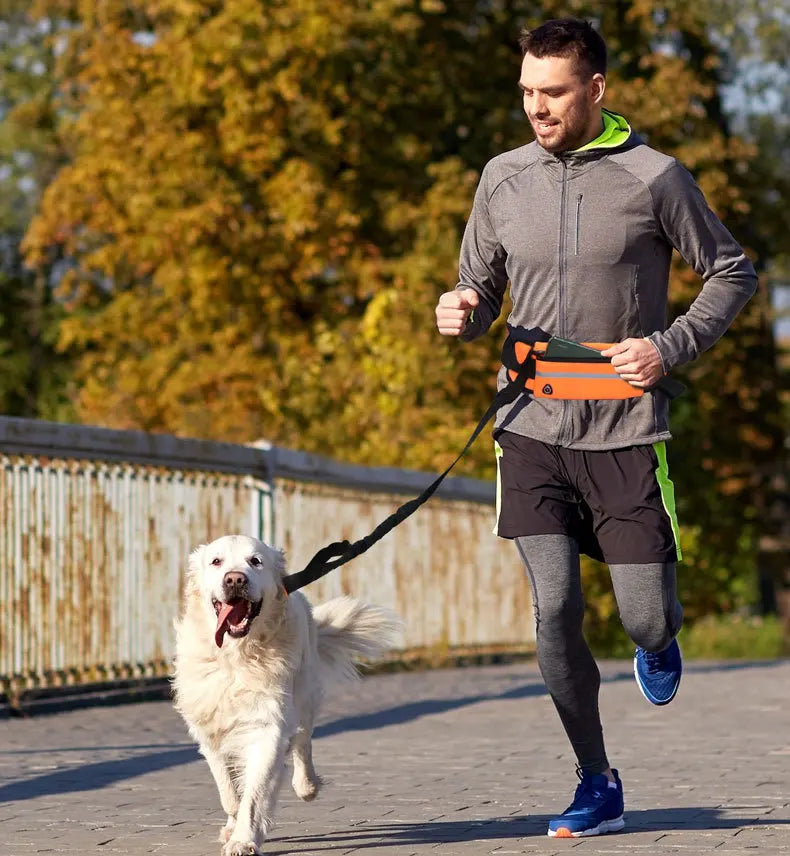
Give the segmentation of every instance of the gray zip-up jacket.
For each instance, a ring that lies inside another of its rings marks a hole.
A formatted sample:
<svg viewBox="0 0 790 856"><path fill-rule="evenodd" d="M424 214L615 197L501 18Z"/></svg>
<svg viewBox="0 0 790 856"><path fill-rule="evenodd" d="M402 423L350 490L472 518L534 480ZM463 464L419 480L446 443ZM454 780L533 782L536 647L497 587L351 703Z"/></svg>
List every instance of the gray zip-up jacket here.
<svg viewBox="0 0 790 856"><path fill-rule="evenodd" d="M460 337L468 342L483 334L499 314L508 280L513 304L508 323L579 341L618 342L629 337L648 337L657 349L666 371L690 361L715 343L756 290L757 278L751 262L708 205L689 172L674 159L649 148L617 114L609 114L623 123L625 141L617 146L551 154L534 142L493 158L483 170L461 246L458 287L472 287L482 298ZM660 390L623 400L559 400L519 398L498 412L496 426L551 444L594 451L669 440L668 399ZM687 311L667 327L668 280L673 247L703 279L703 286ZM498 379L500 389L505 383L503 368Z"/></svg>

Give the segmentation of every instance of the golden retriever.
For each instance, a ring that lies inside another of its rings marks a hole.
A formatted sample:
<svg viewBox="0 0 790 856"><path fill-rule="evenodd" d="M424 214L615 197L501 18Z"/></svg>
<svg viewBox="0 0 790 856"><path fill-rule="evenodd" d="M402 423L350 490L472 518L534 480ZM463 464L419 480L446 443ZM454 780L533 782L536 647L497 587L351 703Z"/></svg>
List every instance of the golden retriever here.
<svg viewBox="0 0 790 856"><path fill-rule="evenodd" d="M342 596L313 608L299 591L287 595L281 582L286 568L282 552L256 539L240 535L228 535L195 549L190 556L182 615L176 622L176 652L173 680L175 703L213 774L227 821L220 835L223 856L258 854L273 822L273 815L288 753L293 757L293 790L303 801L315 798L321 782L313 767L311 738L324 687L335 681L358 677L357 660L373 660L398 643L402 623L393 612Z"/></svg>

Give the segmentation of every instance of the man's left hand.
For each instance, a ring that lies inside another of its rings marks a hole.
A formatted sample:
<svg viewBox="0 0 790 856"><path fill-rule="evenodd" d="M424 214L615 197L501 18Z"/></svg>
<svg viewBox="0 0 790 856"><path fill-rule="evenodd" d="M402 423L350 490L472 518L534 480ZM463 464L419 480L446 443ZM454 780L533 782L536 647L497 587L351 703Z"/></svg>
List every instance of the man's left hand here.
<svg viewBox="0 0 790 856"><path fill-rule="evenodd" d="M602 356L611 357L611 363L620 377L632 385L639 388L649 388L659 381L664 374L661 358L655 346L647 339L628 338L602 351Z"/></svg>

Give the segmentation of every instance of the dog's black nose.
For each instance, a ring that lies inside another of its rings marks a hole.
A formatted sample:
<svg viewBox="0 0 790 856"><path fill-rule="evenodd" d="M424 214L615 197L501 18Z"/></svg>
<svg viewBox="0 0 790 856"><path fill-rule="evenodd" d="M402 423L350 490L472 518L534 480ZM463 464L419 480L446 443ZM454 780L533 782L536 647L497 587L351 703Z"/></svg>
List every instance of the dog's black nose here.
<svg viewBox="0 0 790 856"><path fill-rule="evenodd" d="M230 571L225 574L223 580L223 584L228 587L239 588L243 587L247 582L247 578L244 573L237 571Z"/></svg>

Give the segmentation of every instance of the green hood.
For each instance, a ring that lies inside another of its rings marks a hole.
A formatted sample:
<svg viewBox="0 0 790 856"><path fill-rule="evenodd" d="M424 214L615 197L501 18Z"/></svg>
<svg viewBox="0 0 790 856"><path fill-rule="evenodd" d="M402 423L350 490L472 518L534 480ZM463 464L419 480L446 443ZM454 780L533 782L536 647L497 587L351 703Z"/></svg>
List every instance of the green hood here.
<svg viewBox="0 0 790 856"><path fill-rule="evenodd" d="M626 119L622 116L602 108L602 116L604 127L603 131L598 137L575 151L580 152L598 148L615 148L625 143L631 133L631 129Z"/></svg>

